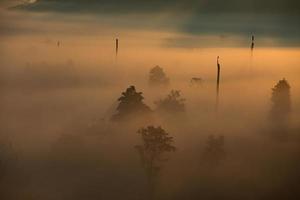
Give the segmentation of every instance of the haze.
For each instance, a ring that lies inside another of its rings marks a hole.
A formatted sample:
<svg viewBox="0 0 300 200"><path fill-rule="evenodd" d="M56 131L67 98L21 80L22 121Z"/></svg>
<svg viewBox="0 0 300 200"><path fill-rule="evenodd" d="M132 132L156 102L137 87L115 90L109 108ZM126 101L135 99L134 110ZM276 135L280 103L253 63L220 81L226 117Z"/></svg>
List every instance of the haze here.
<svg viewBox="0 0 300 200"><path fill-rule="evenodd" d="M220 1L136 1L79 1L38 0L34 1L0 1L0 109L0 199L7 200L60 200L167 199L207 200L222 199L234 200L257 199L299 199L300 135L300 73L299 2L275 0L269 7L259 1L228 1L226 6ZM158 134L166 144L161 141L150 140L142 133ZM216 89L218 55L220 67L220 82L218 95ZM144 97L141 102L130 99L130 93ZM167 94L176 95L179 90L180 97L169 100ZM163 73L150 78L152 69ZM163 135L164 131L169 134L172 140ZM118 39L118 51L116 54L116 39ZM253 35L254 47L250 49ZM287 105L288 109L280 110Z"/></svg>

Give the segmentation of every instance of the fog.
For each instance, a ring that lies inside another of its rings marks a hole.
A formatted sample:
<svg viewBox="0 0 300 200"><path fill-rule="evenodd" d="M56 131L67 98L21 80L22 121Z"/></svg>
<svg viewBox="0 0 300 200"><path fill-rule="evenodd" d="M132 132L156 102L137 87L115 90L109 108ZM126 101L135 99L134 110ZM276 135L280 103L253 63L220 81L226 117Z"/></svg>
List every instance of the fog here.
<svg viewBox="0 0 300 200"><path fill-rule="evenodd" d="M116 27L106 21L96 28L97 22L86 16L75 22L66 17L66 22L60 21L55 17L41 14L27 15L23 21L25 25L17 21L25 14L15 14L9 17L1 25L15 27L14 31L1 32L0 49L1 69L0 73L1 105L0 124L0 187L1 199L17 200L30 199L68 200L99 199L290 199L299 199L300 135L300 84L299 73L300 49L296 46L278 45L278 39L264 35L259 38L253 51L250 51L251 35L206 33L197 35L169 29L156 29L131 26ZM173 139L172 144L177 150L164 153L167 159L161 160L158 174L153 182L142 162L136 146L145 142L137 131L141 128L150 126L161 126ZM136 92L142 92L143 102L152 110L150 115L139 113L119 121L111 120L117 112L118 100L129 86L135 86ZM272 107L272 88L283 78L289 82L291 107L286 123L281 126L270 119ZM169 110L160 112L155 102L166 97L172 90L179 90L184 102L185 108L183 112L175 113ZM225 137L221 157L211 163L215 156L206 153L210 135ZM149 83L149 71L158 64L162 68L169 80L165 86L154 86ZM220 56L221 73L218 105L216 108L216 82L217 56ZM196 77L202 80L200 85L191 85L191 79ZM115 53L115 38L119 38L119 52ZM47 19L45 26L40 18Z"/></svg>

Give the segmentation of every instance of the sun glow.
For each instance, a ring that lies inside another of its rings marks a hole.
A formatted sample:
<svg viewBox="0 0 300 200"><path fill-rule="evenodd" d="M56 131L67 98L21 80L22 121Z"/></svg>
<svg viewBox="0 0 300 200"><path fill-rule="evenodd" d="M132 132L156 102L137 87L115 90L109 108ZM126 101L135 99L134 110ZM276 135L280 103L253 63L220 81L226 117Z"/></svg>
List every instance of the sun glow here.
<svg viewBox="0 0 300 200"><path fill-rule="evenodd" d="M25 3L28 4L32 4L37 2L37 0L26 0Z"/></svg>

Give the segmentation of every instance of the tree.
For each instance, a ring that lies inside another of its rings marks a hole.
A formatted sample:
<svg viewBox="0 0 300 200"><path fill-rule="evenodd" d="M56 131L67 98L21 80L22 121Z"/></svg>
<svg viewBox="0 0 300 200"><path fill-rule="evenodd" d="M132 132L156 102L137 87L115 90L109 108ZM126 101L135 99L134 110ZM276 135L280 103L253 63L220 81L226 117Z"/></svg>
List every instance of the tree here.
<svg viewBox="0 0 300 200"><path fill-rule="evenodd" d="M180 91L176 90L172 90L167 96L165 99L161 99L161 100L155 102L155 103L157 106L157 110L160 111L171 113L178 112L184 112L185 110L185 103L184 105L185 99L181 97Z"/></svg>
<svg viewBox="0 0 300 200"><path fill-rule="evenodd" d="M168 79L165 73L161 67L157 66L156 66L150 70L149 79L150 86L151 85L160 86L164 85L168 85L169 83L169 77Z"/></svg>
<svg viewBox="0 0 300 200"><path fill-rule="evenodd" d="M193 88L193 86L197 87L202 86L203 80L202 79L197 77L192 77L194 78L191 78L190 82L190 86L192 86Z"/></svg>
<svg viewBox="0 0 300 200"><path fill-rule="evenodd" d="M136 90L134 86L130 86L130 87L126 89L126 91L122 93L122 96L118 99L119 103L117 107L117 112L116 114L112 116L112 120L120 120L125 118L128 117L140 114L146 114L150 112L151 110L148 106L143 103L144 96L143 98L142 93L143 92L136 92Z"/></svg>
<svg viewBox="0 0 300 200"><path fill-rule="evenodd" d="M225 155L224 142L224 136L219 136L217 137L213 135L210 135L208 138L205 150L204 151L204 156L205 160L209 162L211 164L217 164L223 159Z"/></svg>
<svg viewBox="0 0 300 200"><path fill-rule="evenodd" d="M158 176L163 161L167 161L169 159L163 157L166 153L175 151L177 149L172 145L173 141L173 137L170 137L166 131L160 127L148 126L149 127L139 129L137 134L140 134L142 138L142 145L137 145L134 147L138 150L142 162L142 166L145 170L147 176L150 189L151 197L153 194L156 180Z"/></svg>
<svg viewBox="0 0 300 200"><path fill-rule="evenodd" d="M271 99L272 103L271 114L271 118L276 121L278 122L282 122L286 120L287 116L291 110L290 90L290 86L288 82L284 79L281 79L272 89L272 94Z"/></svg>

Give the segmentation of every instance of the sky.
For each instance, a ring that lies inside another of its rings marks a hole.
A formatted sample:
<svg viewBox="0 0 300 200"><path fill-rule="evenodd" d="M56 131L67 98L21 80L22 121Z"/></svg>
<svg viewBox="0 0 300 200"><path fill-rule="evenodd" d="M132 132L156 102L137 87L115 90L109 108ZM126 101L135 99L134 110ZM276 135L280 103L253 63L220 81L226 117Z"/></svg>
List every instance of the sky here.
<svg viewBox="0 0 300 200"><path fill-rule="evenodd" d="M30 0L31 4L26 3L26 6L21 6L25 9L40 11L73 12L96 12L94 13L104 12L155 12L172 10L177 13L192 12L200 13L213 12L241 12L264 13L276 13L299 14L299 1L295 0L263 0L265 1L257 0L229 0L225 1L221 0L156 0L149 1L145 0L62 0Z"/></svg>
<svg viewBox="0 0 300 200"><path fill-rule="evenodd" d="M268 46L272 45L281 46L298 47L300 43L299 37L300 33L300 28L298 24L300 17L300 8L299 1L295 0L229 0L225 1L221 0L153 0L151 1L139 0L27 0L0 0L1 11L2 9L0 24L1 29L0 34L6 36L13 35L36 34L55 32L62 32L65 34L84 34L80 27L85 26L91 35L100 33L98 28L96 31L96 27L105 26L107 30L124 29L148 31L156 31L178 33L179 36L172 38L167 38L166 42L169 46L193 48L195 39L200 36L211 36L221 38L231 37L240 38L248 45L246 42L251 35L257 35L261 40L261 45ZM55 27L55 23L64 28L63 30Z"/></svg>

